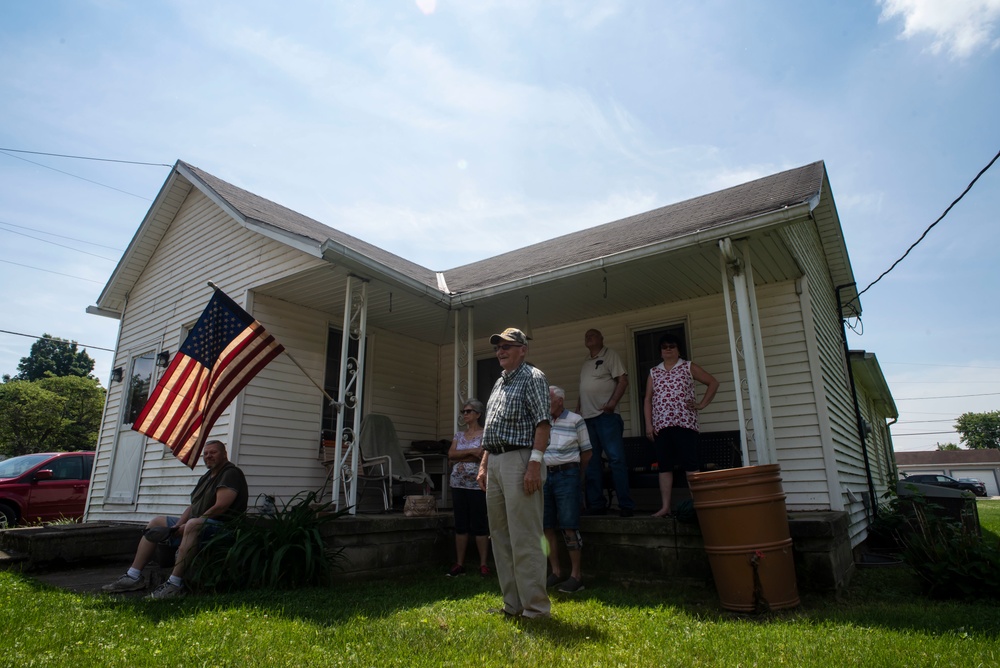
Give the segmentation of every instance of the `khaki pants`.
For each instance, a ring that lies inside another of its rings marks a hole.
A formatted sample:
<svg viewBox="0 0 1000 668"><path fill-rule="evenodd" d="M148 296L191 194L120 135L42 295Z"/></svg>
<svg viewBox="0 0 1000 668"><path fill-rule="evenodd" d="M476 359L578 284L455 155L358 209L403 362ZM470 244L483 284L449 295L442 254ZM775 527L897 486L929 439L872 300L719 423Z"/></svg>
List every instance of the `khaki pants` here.
<svg viewBox="0 0 1000 668"><path fill-rule="evenodd" d="M540 490L529 496L524 493L523 479L530 456L530 447L501 454L489 454L487 465L487 507L496 569L503 596L505 612L528 617L549 616L551 607L545 586L547 560L542 546L544 494ZM547 470L542 465L541 474L543 484Z"/></svg>

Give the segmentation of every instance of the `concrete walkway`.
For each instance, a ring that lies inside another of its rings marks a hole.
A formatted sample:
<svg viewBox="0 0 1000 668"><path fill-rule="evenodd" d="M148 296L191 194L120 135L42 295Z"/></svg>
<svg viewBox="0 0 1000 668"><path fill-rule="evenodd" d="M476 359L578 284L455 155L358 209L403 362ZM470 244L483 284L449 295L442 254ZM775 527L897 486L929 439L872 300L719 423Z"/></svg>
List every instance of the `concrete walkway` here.
<svg viewBox="0 0 1000 668"><path fill-rule="evenodd" d="M128 569L129 564L125 562L107 562L98 564L84 566L68 567L63 570L55 570L25 573L25 575L48 585L76 593L95 595L103 593L100 588L117 579ZM116 594L120 596L140 597L149 594L146 590Z"/></svg>

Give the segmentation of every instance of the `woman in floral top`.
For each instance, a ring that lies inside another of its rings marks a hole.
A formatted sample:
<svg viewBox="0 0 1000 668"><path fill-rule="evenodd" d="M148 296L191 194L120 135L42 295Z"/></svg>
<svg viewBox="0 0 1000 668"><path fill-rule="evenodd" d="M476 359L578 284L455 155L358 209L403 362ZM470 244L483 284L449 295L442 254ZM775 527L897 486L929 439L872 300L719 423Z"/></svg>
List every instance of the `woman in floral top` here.
<svg viewBox="0 0 1000 668"><path fill-rule="evenodd" d="M653 441L659 468L659 483L662 505L653 517L671 517L671 498L674 468L681 464L688 473L698 472L700 465L698 446L698 412L708 406L716 394L719 384L713 376L694 363L680 358L679 341L674 335L666 334L660 340L662 363L651 370L647 381L644 399L644 410L647 438ZM707 388L701 401L697 401L694 380L704 384Z"/></svg>
<svg viewBox="0 0 1000 668"><path fill-rule="evenodd" d="M477 477L483 453L481 442L483 431L479 421L486 409L478 399L468 399L461 412L466 429L456 433L448 452L449 462L453 465L450 477L450 485L453 491L453 498L456 550L456 561L447 574L451 578L465 573L464 561L470 533L474 538L479 552L481 576L488 577L490 572L487 562L489 543L489 532L485 492L478 486Z"/></svg>

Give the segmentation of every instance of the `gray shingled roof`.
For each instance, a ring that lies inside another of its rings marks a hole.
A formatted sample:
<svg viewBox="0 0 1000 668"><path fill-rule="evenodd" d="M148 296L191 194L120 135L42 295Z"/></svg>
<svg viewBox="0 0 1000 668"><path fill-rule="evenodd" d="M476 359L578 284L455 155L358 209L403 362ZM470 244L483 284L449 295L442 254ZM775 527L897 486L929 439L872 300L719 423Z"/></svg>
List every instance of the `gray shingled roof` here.
<svg viewBox="0 0 1000 668"><path fill-rule="evenodd" d="M438 285L435 272L355 237L342 232L274 202L228 183L192 165L178 161L247 220L268 226L315 242L319 246L330 240L348 247L382 264L435 289Z"/></svg>
<svg viewBox="0 0 1000 668"><path fill-rule="evenodd" d="M449 290L463 292L501 284L561 267L604 257L761 215L808 201L820 193L825 170L824 163L819 161L808 165L769 176L740 185L570 234L449 270L445 274Z"/></svg>
<svg viewBox="0 0 1000 668"><path fill-rule="evenodd" d="M464 292L499 285L562 267L616 254L762 215L808 201L820 193L825 172L824 163L820 161L723 190L594 227L462 266L444 272L449 291ZM369 257L381 264L436 289L437 285L435 272L273 202L230 184L186 163L179 162L246 219L322 244L330 239Z"/></svg>

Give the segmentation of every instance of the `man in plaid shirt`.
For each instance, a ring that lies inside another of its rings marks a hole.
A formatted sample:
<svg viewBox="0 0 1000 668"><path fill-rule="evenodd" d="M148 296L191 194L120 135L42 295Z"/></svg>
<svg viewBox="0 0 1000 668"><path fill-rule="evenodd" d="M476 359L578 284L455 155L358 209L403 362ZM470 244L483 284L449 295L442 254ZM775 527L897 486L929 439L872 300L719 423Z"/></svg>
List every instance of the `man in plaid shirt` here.
<svg viewBox="0 0 1000 668"><path fill-rule="evenodd" d="M527 338L519 329L510 328L490 338L503 371L489 398L482 442L484 450L477 479L487 495L487 506L497 574L504 600L503 613L507 616L533 618L550 616L550 603L545 587L546 557L543 551L543 489L545 473L542 463L550 432L550 404L547 379L542 372L526 363Z"/></svg>

